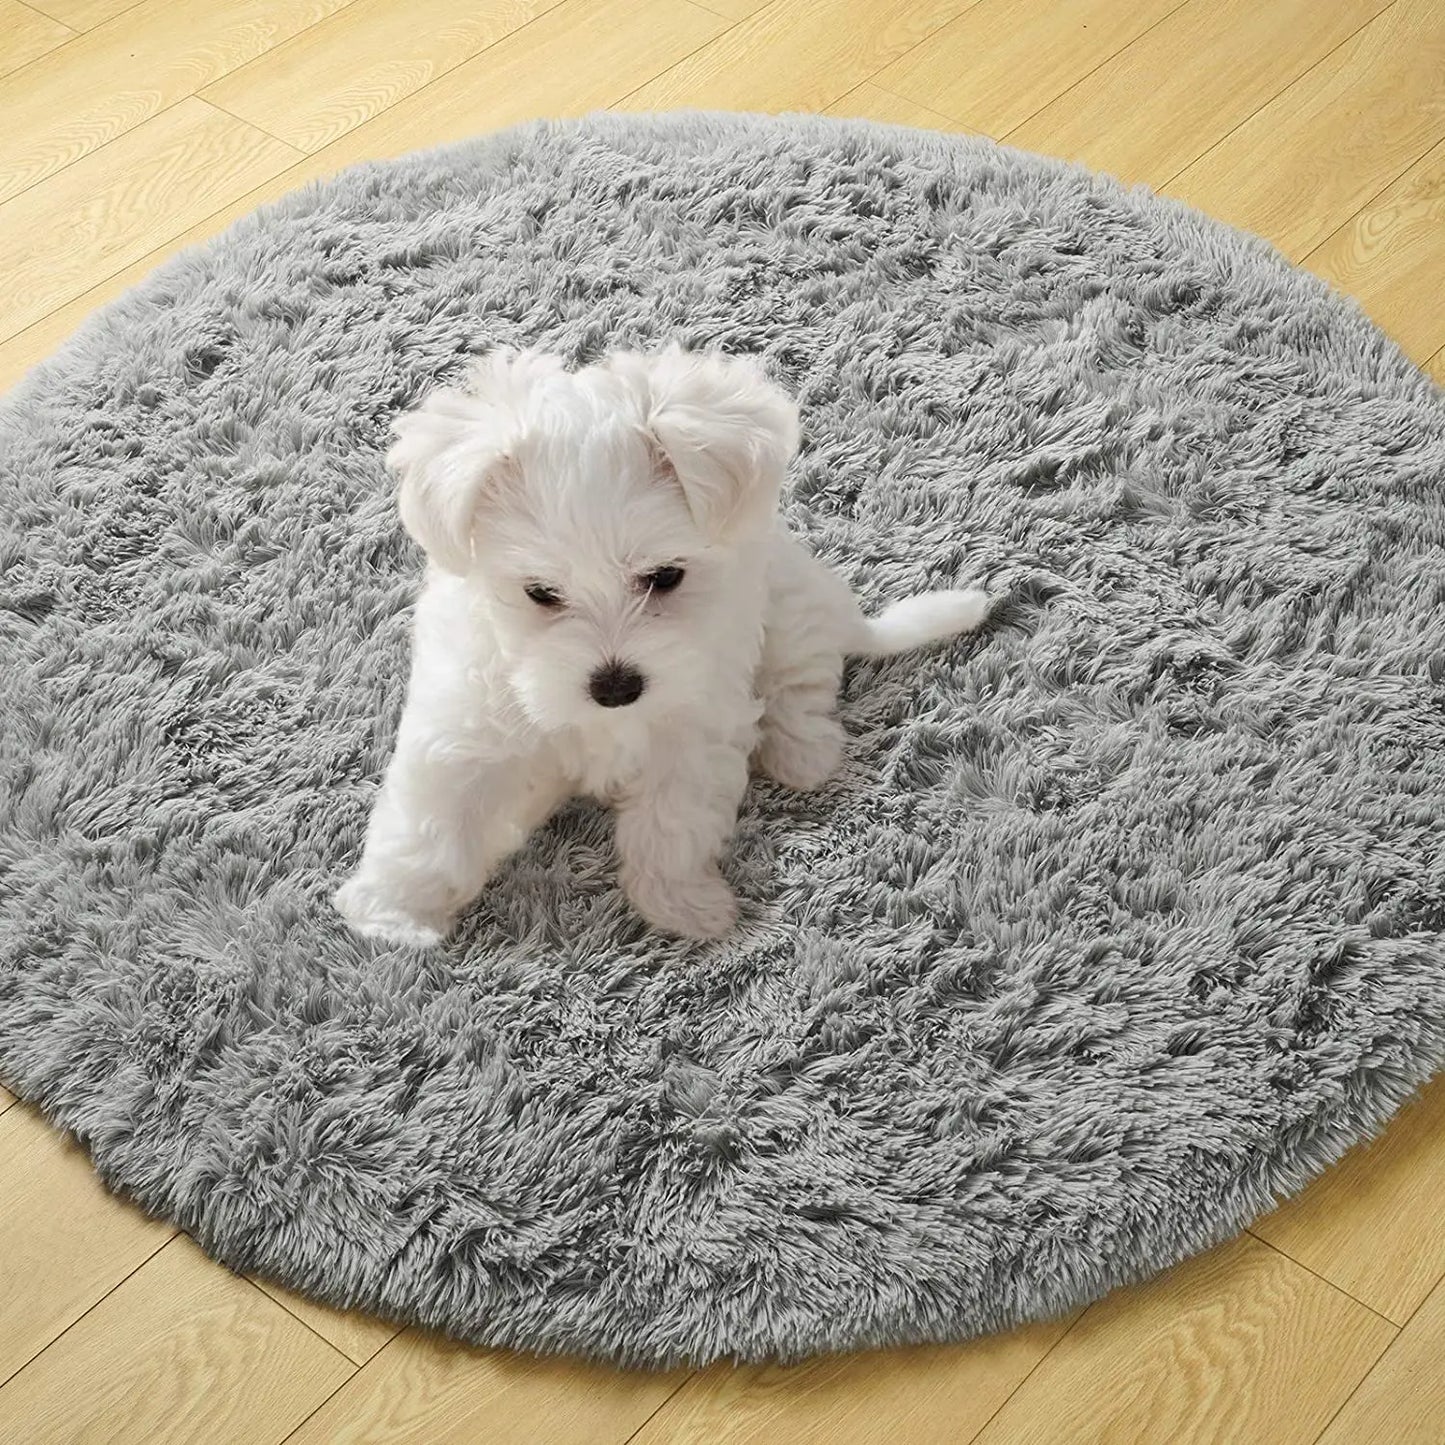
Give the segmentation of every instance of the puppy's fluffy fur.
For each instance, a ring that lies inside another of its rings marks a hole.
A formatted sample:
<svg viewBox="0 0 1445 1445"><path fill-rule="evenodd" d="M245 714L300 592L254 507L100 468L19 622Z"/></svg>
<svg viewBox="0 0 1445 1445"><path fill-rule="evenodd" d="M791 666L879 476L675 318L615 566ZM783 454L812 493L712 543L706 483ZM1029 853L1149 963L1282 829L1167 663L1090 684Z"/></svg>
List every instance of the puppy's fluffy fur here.
<svg viewBox="0 0 1445 1445"><path fill-rule="evenodd" d="M844 654L896 652L978 626L990 605L979 590L923 594L866 620L843 582L784 531L776 515L780 489L799 437L796 407L751 361L671 350L653 356L621 354L571 374L553 356L498 352L475 364L461 389L440 389L397 421L388 460L400 477L400 518L431 559L416 611L413 662L405 713L356 874L336 893L337 907L361 933L423 945L436 943L497 866L567 797L588 793L614 804L621 882L638 913L661 930L701 939L725 934L736 918L736 902L719 869L752 762L783 785L806 790L823 784L840 764L844 735L834 712Z"/></svg>

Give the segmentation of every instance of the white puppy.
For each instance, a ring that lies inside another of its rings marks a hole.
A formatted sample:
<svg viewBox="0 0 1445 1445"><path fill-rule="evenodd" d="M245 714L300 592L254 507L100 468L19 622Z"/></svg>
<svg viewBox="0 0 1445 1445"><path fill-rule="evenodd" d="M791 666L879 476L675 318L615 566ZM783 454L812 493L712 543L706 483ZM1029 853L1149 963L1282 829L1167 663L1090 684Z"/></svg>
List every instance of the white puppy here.
<svg viewBox="0 0 1445 1445"><path fill-rule="evenodd" d="M496 868L568 797L588 794L614 804L621 883L639 913L660 930L701 939L723 935L735 921L736 902L719 869L753 761L779 783L804 790L824 784L840 762L845 737L834 712L845 653L890 654L978 626L990 604L979 590L913 596L868 621L841 579L805 551L777 520L780 487L799 440L796 407L751 361L669 350L657 355L620 354L571 374L546 354L498 352L473 365L462 389L440 389L397 421L388 460L400 477L400 518L432 561L416 607L410 692L356 874L337 891L335 904L359 932L398 942L435 944Z"/></svg>

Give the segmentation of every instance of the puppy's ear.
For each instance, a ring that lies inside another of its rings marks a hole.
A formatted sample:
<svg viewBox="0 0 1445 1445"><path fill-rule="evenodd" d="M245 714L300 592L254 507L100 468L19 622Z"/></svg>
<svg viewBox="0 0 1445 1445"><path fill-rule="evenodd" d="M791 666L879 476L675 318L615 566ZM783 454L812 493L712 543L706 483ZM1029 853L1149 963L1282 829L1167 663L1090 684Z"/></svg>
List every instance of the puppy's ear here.
<svg viewBox="0 0 1445 1445"><path fill-rule="evenodd" d="M605 363L633 392L640 404L643 423L678 482L698 527L706 534L724 541L764 522L775 512L786 470L798 447L798 411L792 400L767 378L753 359L687 353L674 346L655 356L622 354Z"/></svg>
<svg viewBox="0 0 1445 1445"><path fill-rule="evenodd" d="M535 354L498 351L474 364L461 386L434 390L419 407L396 418L392 428L395 439L385 459L401 479L397 503L404 527L439 567L458 575L466 575L473 565L476 528L486 500L497 497L515 477L513 455L525 432L525 394L532 385L561 369L559 360Z"/></svg>

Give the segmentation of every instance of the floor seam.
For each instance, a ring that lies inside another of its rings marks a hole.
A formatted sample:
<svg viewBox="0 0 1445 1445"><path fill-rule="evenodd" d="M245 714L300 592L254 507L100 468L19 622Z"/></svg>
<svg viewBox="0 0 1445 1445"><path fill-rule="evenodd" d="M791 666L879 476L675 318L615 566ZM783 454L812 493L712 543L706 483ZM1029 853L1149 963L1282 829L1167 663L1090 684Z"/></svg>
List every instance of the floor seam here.
<svg viewBox="0 0 1445 1445"><path fill-rule="evenodd" d="M1362 23L1292 79L1284 86L1262 102L1200 152L1182 165L1166 179L1160 182L1158 189L1171 185L1186 171L1204 159L1262 111L1324 64L1383 16L1396 7L1400 0L1389 0Z"/></svg>
<svg viewBox="0 0 1445 1445"><path fill-rule="evenodd" d="M160 1253L183 1234L181 1230L175 1229L172 1233L121 1278L117 1280L49 1341L7 1375L0 1379L0 1390L4 1389L26 1369L53 1347L102 1303Z"/></svg>
<svg viewBox="0 0 1445 1445"><path fill-rule="evenodd" d="M1403 1327L1369 1304L1316 1270L1307 1265L1267 1239L1255 1233L1252 1228L1248 1228L1243 1232L1249 1237L1324 1284L1333 1291L1363 1308L1397 1332Z"/></svg>

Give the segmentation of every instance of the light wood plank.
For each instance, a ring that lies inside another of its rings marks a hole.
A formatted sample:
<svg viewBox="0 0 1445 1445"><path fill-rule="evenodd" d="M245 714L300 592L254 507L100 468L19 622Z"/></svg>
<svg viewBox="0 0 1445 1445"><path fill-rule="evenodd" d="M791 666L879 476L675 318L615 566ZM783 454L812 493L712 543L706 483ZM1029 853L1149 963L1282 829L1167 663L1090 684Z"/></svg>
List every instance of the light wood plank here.
<svg viewBox="0 0 1445 1445"><path fill-rule="evenodd" d="M83 1150L26 1106L17 1104L0 1113L0 1338L0 1381L10 1376L171 1239L176 1231L105 1191Z"/></svg>
<svg viewBox="0 0 1445 1445"><path fill-rule="evenodd" d="M1445 135L1445 6L1438 0L1397 0L1387 10L1257 112L1169 184L1169 191L1203 210L1269 238L1290 258L1298 261Z"/></svg>
<svg viewBox="0 0 1445 1445"><path fill-rule="evenodd" d="M567 0L564 4L328 146L276 172L258 187L235 182L229 195L209 216L176 231L130 265L119 264L108 254L87 257L76 269L85 286L66 305L48 306L28 327L0 313L0 391L7 389L66 340L90 313L142 279L171 254L211 238L241 216L307 182L363 160L380 158L480 133L539 114L581 114L601 108L726 27L726 21L682 0ZM591 43L579 48L576 38L579 28L590 35ZM6 209L0 207L0 244L5 238Z"/></svg>
<svg viewBox="0 0 1445 1445"><path fill-rule="evenodd" d="M98 277L122 268L213 211L230 198L295 163L295 151L192 97L165 111L141 127L0 207L0 336L9 337L89 288Z"/></svg>
<svg viewBox="0 0 1445 1445"><path fill-rule="evenodd" d="M1445 348L1441 348L1426 364L1425 369L1440 385L1445 386Z"/></svg>
<svg viewBox="0 0 1445 1445"><path fill-rule="evenodd" d="M345 4L347 0L144 0L111 23L84 35L0 83L0 201L16 195L163 112L168 107Z"/></svg>
<svg viewBox="0 0 1445 1445"><path fill-rule="evenodd" d="M1183 0L983 0L879 73L877 83L917 102L953 116L987 134L1002 137L1179 6Z"/></svg>
<svg viewBox="0 0 1445 1445"><path fill-rule="evenodd" d="M37 1445L192 1445L199 1440L241 1445L279 1441L355 1371L352 1363L244 1280L215 1265L182 1236L171 1242L0 1390L0 1439Z"/></svg>
<svg viewBox="0 0 1445 1445"><path fill-rule="evenodd" d="M684 0L568 0L316 154L333 169L362 160L461 139L532 118L578 116L610 105L651 76L727 28L728 21Z"/></svg>
<svg viewBox="0 0 1445 1445"><path fill-rule="evenodd" d="M686 1372L660 1373L622 1370L555 1357L540 1358L472 1349L409 1329L385 1347L286 1442L291 1445L488 1445L618 1445L643 1424L686 1378Z"/></svg>
<svg viewBox="0 0 1445 1445"><path fill-rule="evenodd" d="M1401 1112L1378 1140L1355 1149L1298 1196L1253 1226L1251 1232L1392 1320L1403 1324L1445 1272L1445 1212L1439 1205L1445 1190L1445 1080L1442 1076Z"/></svg>
<svg viewBox="0 0 1445 1445"><path fill-rule="evenodd" d="M1445 1440L1445 1283L1436 1288L1381 1358L1321 1437L1319 1445L1438 1445Z"/></svg>
<svg viewBox="0 0 1445 1445"><path fill-rule="evenodd" d="M864 119L888 124L958 133L969 133L969 129L947 116L868 83L864 83L831 104L824 113L839 117Z"/></svg>
<svg viewBox="0 0 1445 1445"><path fill-rule="evenodd" d="M722 17L732 21L745 19L773 1L771 0L705 0L703 7Z"/></svg>
<svg viewBox="0 0 1445 1445"><path fill-rule="evenodd" d="M136 261L116 271L107 257L99 260L92 274L93 283L73 300L47 313L42 319L0 342L0 393L14 385L29 369L50 356L93 312L145 278L166 259L191 246L209 241L238 219L310 181L333 173L342 163L325 151L300 159L253 189L241 188L235 197L200 221L170 237ZM4 210L0 207L0 234L3 234ZM0 332L3 332L3 312L0 312Z"/></svg>
<svg viewBox="0 0 1445 1445"><path fill-rule="evenodd" d="M1190 0L1008 135L1009 143L1074 159L1127 180L1162 185L1383 9L1388 0L1268 0Z"/></svg>
<svg viewBox="0 0 1445 1445"><path fill-rule="evenodd" d="M1305 1445L1313 1440L1395 1336L1393 1326L1260 1242L1245 1236L1136 1289L1121 1291L1093 1306L1013 1395L976 1440L982 1445L1055 1445L1066 1440L1141 1445L1266 1441L1271 1445Z"/></svg>
<svg viewBox="0 0 1445 1445"><path fill-rule="evenodd" d="M4 37L0 49L0 75L19 70L73 37L75 32L67 26L16 0L0 0L0 37Z"/></svg>
<svg viewBox="0 0 1445 1445"><path fill-rule="evenodd" d="M722 1363L693 1377L628 1444L633 1445L799 1445L950 1445L970 1440L1067 1331L1077 1315L960 1345L896 1349L822 1358L791 1367L737 1367Z"/></svg>
<svg viewBox="0 0 1445 1445"><path fill-rule="evenodd" d="M1445 144L1440 143L1307 256L1303 264L1358 300L1381 327L1388 331L1414 359L1424 364L1445 337Z"/></svg>
<svg viewBox="0 0 1445 1445"><path fill-rule="evenodd" d="M106 257L98 260L91 274L101 278L70 302L51 311L40 320L0 342L0 393L14 385L30 369L49 357L95 311L149 275L163 261L192 245L211 239L235 220L310 179L299 167L280 173L272 182L247 192L200 222L168 240L121 270L106 274L110 263ZM5 215L0 209L0 231ZM5 317L0 312L0 331Z"/></svg>
<svg viewBox="0 0 1445 1445"><path fill-rule="evenodd" d="M290 1313L358 1365L365 1364L386 1344L400 1333L401 1327L358 1311L341 1311L308 1298L267 1280L251 1279L253 1283Z"/></svg>
<svg viewBox="0 0 1445 1445"><path fill-rule="evenodd" d="M139 0L44 0L45 12L79 31L92 29L134 7Z"/></svg>
<svg viewBox="0 0 1445 1445"><path fill-rule="evenodd" d="M304 151L314 151L399 101L554 6L560 0L419 0L400 6L393 0L360 0L206 88L201 96Z"/></svg>
<svg viewBox="0 0 1445 1445"><path fill-rule="evenodd" d="M86 288L67 304L50 310L22 331L1 316L0 391L11 386L68 338L91 312L142 279L172 253L211 238L241 216L305 183L360 161L384 157L481 133L537 114L580 114L603 107L726 27L727 22L682 0L570 0L330 145L276 172L255 188L239 183L212 214L175 232L130 265L117 265L109 255L87 259ZM577 46L579 28L592 38L586 47ZM0 207L0 244L5 236L5 209Z"/></svg>
<svg viewBox="0 0 1445 1445"><path fill-rule="evenodd" d="M9 1091L0 1085L0 1113L7 1109L16 1102L15 1096Z"/></svg>
<svg viewBox="0 0 1445 1445"><path fill-rule="evenodd" d="M777 0L628 96L622 108L632 111L689 107L759 111L822 110L942 26L967 6L971 0L900 0L883 6L874 0Z"/></svg>

